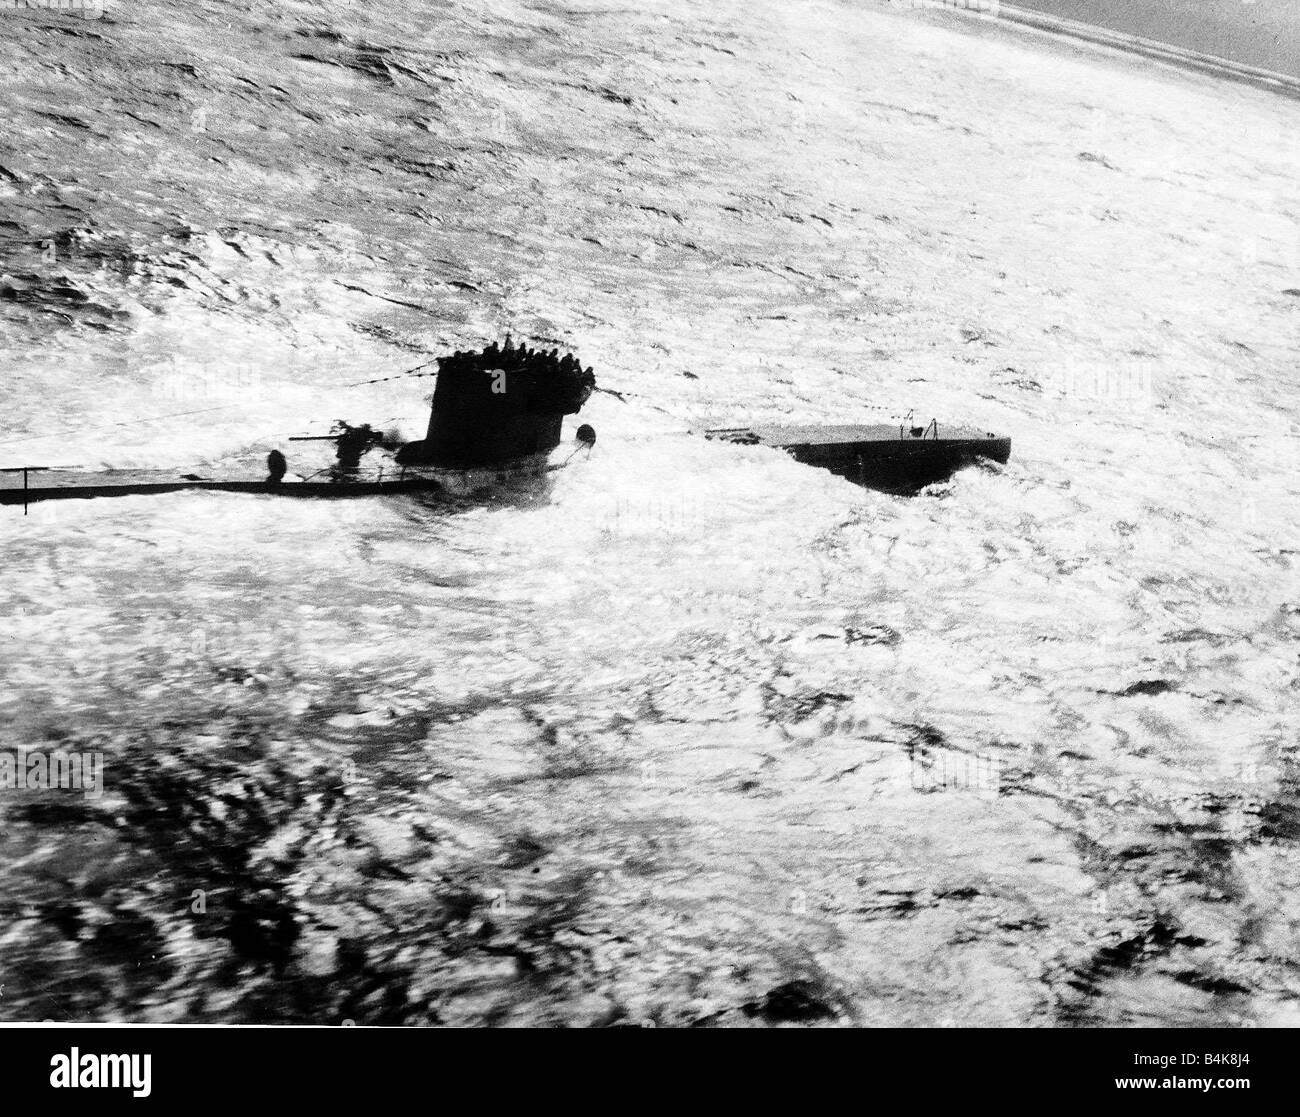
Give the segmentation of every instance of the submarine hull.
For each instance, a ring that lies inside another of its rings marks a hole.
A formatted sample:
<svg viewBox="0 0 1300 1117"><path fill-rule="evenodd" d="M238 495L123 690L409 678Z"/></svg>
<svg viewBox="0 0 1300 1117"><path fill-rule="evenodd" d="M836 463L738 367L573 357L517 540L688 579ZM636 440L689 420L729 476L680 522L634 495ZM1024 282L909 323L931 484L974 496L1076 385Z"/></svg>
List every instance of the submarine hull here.
<svg viewBox="0 0 1300 1117"><path fill-rule="evenodd" d="M981 461L1005 464L1010 458L1011 441L1008 437L956 427L941 429L935 424L923 429L881 425L813 426L758 426L705 431L707 438L748 445L761 445L783 450L802 463L824 468L857 484L883 492L906 495L950 478L957 470Z"/></svg>
<svg viewBox="0 0 1300 1117"><path fill-rule="evenodd" d="M539 479L564 466L551 463L546 453L501 462L487 468L449 469L428 466L404 468L394 466L366 474L334 476L328 479L299 480L286 477L278 482L238 474L184 474L168 470L117 470L95 471L44 470L31 472L25 487L21 472L0 473L0 505L22 505L52 500L71 500L190 491L232 492L304 498L346 499L355 497L431 493L452 497L474 497L503 486Z"/></svg>

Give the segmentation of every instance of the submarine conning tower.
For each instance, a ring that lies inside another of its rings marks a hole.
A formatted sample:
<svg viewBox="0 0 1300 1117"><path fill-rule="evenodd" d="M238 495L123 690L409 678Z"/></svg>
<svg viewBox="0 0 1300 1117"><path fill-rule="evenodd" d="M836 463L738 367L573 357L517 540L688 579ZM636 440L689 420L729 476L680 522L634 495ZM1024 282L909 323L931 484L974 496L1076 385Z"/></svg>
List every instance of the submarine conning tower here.
<svg viewBox="0 0 1300 1117"><path fill-rule="evenodd" d="M431 465L449 468L486 467L554 449L560 443L563 415L577 413L596 387L592 368L584 368L573 355L513 345L508 335L503 346L493 343L481 351L459 352L437 359L438 372L426 438L401 447L396 460L403 465Z"/></svg>

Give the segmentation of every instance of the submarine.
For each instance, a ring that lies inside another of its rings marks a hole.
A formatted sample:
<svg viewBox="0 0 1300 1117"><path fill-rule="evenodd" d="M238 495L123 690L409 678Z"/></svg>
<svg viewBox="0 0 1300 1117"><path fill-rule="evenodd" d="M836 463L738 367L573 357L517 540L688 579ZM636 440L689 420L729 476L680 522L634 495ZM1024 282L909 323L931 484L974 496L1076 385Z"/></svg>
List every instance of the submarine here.
<svg viewBox="0 0 1300 1117"><path fill-rule="evenodd" d="M32 465L0 467L0 505L25 505L37 501L167 493L194 490L325 499L420 494L461 498L489 495L495 487L541 478L567 466L579 451L593 448L596 432L586 423L578 428L575 448L557 462L564 416L577 414L597 389L594 371L571 355L513 345L509 335L503 344L436 358L437 376L426 434L419 440L399 444L369 426L336 421L330 435L290 437L289 442L334 441L337 462L306 477L289 474L286 454L275 448L267 455L265 476L226 471L98 470ZM1010 458L1011 438L963 427L913 426L910 413L900 425L759 425L709 429L702 433L709 440L771 448L808 465L825 469L863 486L892 494L910 494L981 461L1005 464Z"/></svg>

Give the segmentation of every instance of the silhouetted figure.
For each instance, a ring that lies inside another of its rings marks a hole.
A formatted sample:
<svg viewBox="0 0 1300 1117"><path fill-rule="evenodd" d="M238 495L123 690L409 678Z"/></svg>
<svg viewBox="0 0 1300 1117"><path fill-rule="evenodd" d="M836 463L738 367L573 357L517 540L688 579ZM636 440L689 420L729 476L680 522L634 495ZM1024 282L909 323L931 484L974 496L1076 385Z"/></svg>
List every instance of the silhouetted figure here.
<svg viewBox="0 0 1300 1117"><path fill-rule="evenodd" d="M266 459L268 471L267 483L274 485L279 484L287 471L287 460L283 453L276 449L272 449L268 454Z"/></svg>
<svg viewBox="0 0 1300 1117"><path fill-rule="evenodd" d="M339 469L347 471L354 470L359 467L362 455L381 439L382 435L367 424L354 427L342 421L336 421L336 452Z"/></svg>

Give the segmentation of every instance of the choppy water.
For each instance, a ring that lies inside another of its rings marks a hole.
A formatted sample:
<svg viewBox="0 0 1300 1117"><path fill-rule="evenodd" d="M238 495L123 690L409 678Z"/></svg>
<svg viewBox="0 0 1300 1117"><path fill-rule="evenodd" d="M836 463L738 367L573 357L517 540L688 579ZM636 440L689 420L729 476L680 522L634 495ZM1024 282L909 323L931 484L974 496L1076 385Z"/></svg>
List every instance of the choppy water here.
<svg viewBox="0 0 1300 1117"><path fill-rule="evenodd" d="M5 460L138 465L250 461L337 416L420 429L429 380L340 388L506 332L576 349L608 389L582 413L601 433L595 453L544 491L454 510L406 500L316 504L210 493L56 505L5 515L1 715L10 747L103 751L107 794L3 792L0 1011L6 1018L446 1023L1285 1024L1297 1022L1298 665L1296 104L1249 89L1068 53L988 27L852 5L642 6L451 4L387 13L348 4L139 3L98 22L27 16L0 23L16 147L4 157L6 273L21 278L5 308ZM682 432L711 422L869 418L910 409L1013 434L1013 461L908 500L870 493L757 448L706 443Z"/></svg>

